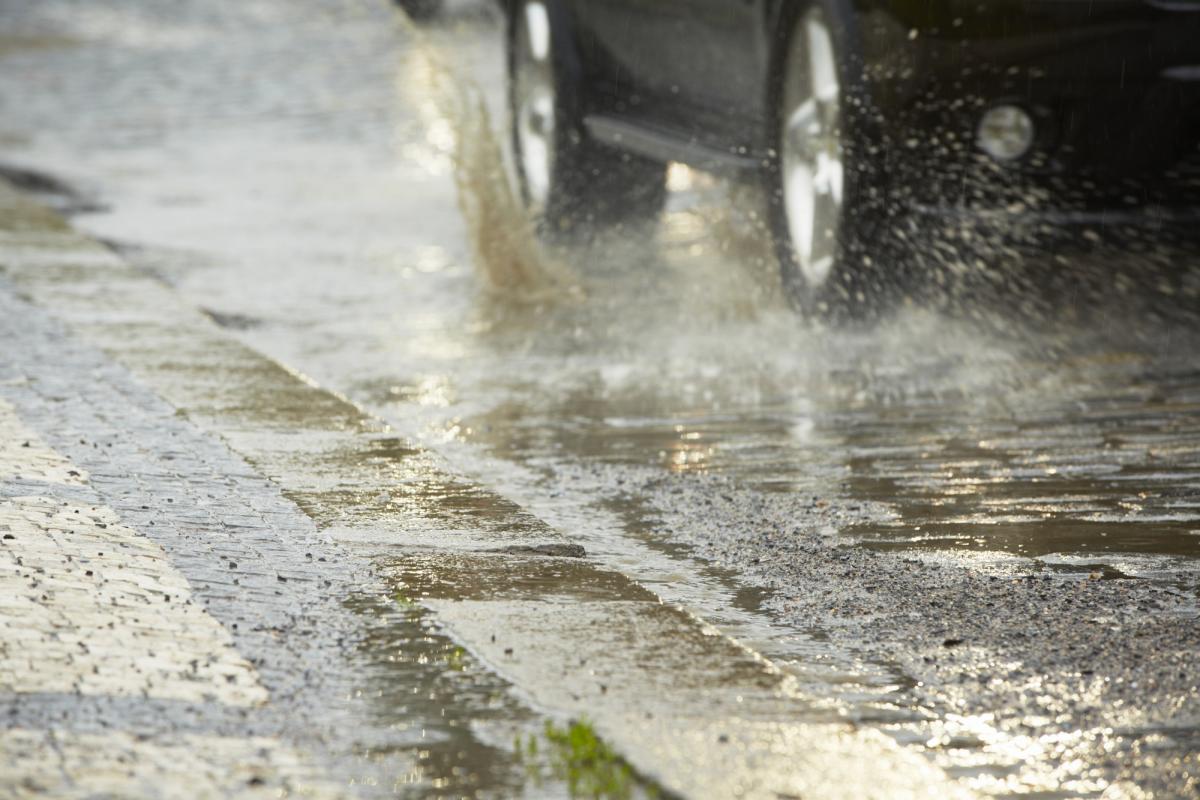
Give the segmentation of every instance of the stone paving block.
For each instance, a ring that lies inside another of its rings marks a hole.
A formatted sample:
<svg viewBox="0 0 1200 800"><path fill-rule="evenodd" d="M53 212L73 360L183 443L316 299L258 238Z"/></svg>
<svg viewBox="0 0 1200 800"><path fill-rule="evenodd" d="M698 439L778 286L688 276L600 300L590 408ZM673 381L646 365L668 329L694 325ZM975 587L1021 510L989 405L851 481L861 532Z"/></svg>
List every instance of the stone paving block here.
<svg viewBox="0 0 1200 800"><path fill-rule="evenodd" d="M39 482L73 485L83 485L88 479L87 473L71 464L46 446L39 436L22 424L10 405L0 399L0 482L29 484L34 485Z"/></svg>
<svg viewBox="0 0 1200 800"><path fill-rule="evenodd" d="M46 496L19 496L0 501L0 603L0 690L12 693L48 692L125 695L195 701L210 700L237 706L256 706L268 699L250 664L236 653L225 630L192 601L190 585L171 564L162 548L124 525L112 509ZM85 486L88 474L54 451L22 423L11 405L0 399L0 480L9 485Z"/></svg>
<svg viewBox="0 0 1200 800"><path fill-rule="evenodd" d="M239 738L190 734L150 741L128 733L108 731L101 733L17 729L0 732L0 800L53 797L57 800L91 800L95 798L157 798L161 800L203 800L233 797L248 799L290 797L321 799L347 796L341 788L315 774L303 756L275 739L261 737Z"/></svg>
<svg viewBox="0 0 1200 800"><path fill-rule="evenodd" d="M120 523L111 510L74 504L47 497L29 497L0 501L0 520L13 538L0 541L0 595L25 603L22 615L0 620L0 671L16 675L15 682L0 684L0 690L11 692L52 692L130 695L253 706L267 701L267 692L258 682L250 665L235 652L225 630L192 601L191 589L160 548Z"/></svg>
<svg viewBox="0 0 1200 800"><path fill-rule="evenodd" d="M269 700L253 666L235 651L230 635L193 597L192 588L160 545L127 526L114 510L83 496L90 492L88 476L24 425L12 405L0 398L0 484L7 490L0 500L0 697L10 703L9 716L38 707L65 709L87 720L86 699L178 702L185 717L209 706L257 709ZM34 729L14 726L0 732L0 798L174 798L341 797L343 789L323 776L320 762L275 738L181 733L149 738L114 729L100 733L73 729L51 711L52 726ZM91 719L107 729L129 718L109 713ZM190 515L219 527L209 514ZM13 494L23 489L40 490L43 494Z"/></svg>

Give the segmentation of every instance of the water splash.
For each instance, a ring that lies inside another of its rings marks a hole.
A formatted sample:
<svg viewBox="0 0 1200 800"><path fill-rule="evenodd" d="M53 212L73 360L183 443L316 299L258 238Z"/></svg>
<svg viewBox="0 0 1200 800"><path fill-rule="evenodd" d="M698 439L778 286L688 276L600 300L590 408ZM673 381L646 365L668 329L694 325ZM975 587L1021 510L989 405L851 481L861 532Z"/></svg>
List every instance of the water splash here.
<svg viewBox="0 0 1200 800"><path fill-rule="evenodd" d="M460 210L465 223L475 265L491 296L505 301L523 303L545 303L576 299L583 294L578 281L560 256L537 239L534 222L515 191L505 165L504 152L481 88L465 70L455 68L440 46L428 34L415 26L403 12L397 12L400 27L410 35L444 130L448 130L448 146Z"/></svg>
<svg viewBox="0 0 1200 800"><path fill-rule="evenodd" d="M765 312L778 311L786 307L780 272L767 222L767 202L761 186L745 180L723 179L689 170L687 185L678 187L685 194L696 198L687 210L668 216L663 235L668 243L683 244L680 236L693 227L697 234L687 248L691 255L708 255L714 266L705 275L714 315L723 318L748 320L757 318ZM672 176L679 172L673 164Z"/></svg>

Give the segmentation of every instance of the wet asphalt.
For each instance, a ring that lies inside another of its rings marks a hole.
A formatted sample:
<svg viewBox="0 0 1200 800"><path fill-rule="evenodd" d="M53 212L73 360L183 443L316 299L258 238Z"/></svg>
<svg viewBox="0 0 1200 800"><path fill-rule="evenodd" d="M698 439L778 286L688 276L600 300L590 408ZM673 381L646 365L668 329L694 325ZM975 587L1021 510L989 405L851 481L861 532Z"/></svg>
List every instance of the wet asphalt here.
<svg viewBox="0 0 1200 800"><path fill-rule="evenodd" d="M365 407L469 476L585 547L590 557L696 612L790 670L811 698L922 751L971 788L1000 795L1040 792L1047 796L1189 796L1200 779L1197 591L1200 586L1200 332L1194 248L1138 241L1124 251L1021 254L999 245L981 254L986 279L918 301L877 327L844 332L805 325L782 302L743 190L681 172L664 218L654 229L547 254L525 272L487 254L503 232L521 225L496 190L495 131L502 127L502 42L488 8L460 2L430 26L414 32L384 2L106 3L57 1L0 6L0 162L61 179L73 192L27 180L83 227L153 273L243 341ZM373 639L413 636L371 615Z"/></svg>

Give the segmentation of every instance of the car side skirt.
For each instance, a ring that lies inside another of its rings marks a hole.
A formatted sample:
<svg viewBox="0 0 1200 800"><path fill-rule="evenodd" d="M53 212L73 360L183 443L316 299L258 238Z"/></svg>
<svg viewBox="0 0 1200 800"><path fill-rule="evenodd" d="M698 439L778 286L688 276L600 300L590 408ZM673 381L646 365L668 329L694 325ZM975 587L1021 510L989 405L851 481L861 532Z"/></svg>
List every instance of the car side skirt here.
<svg viewBox="0 0 1200 800"><path fill-rule="evenodd" d="M664 162L678 161L697 168L717 172L742 172L759 169L763 164L763 159L753 154L723 150L693 139L681 138L674 132L603 114L591 114L584 119L584 126L588 135L595 141Z"/></svg>

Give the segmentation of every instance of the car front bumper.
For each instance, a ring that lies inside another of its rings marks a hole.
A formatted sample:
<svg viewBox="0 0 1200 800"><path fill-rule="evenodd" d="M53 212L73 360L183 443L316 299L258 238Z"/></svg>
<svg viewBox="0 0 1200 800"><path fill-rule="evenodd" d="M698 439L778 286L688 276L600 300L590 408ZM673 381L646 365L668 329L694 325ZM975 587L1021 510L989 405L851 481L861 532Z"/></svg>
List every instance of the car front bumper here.
<svg viewBox="0 0 1200 800"><path fill-rule="evenodd" d="M938 197L949 191L968 192L987 178L994 184L982 201L994 205L1007 184L1028 191L1030 184L1076 197L1078 209L1200 205L1200 144L1200 0L1046 0L918 3L896 0L861 14L864 68L870 108L888 150L930 179L927 184ZM1035 143L1026 157L1006 165L988 164L976 144L980 121L989 108L1009 104L1025 109L1035 122Z"/></svg>

